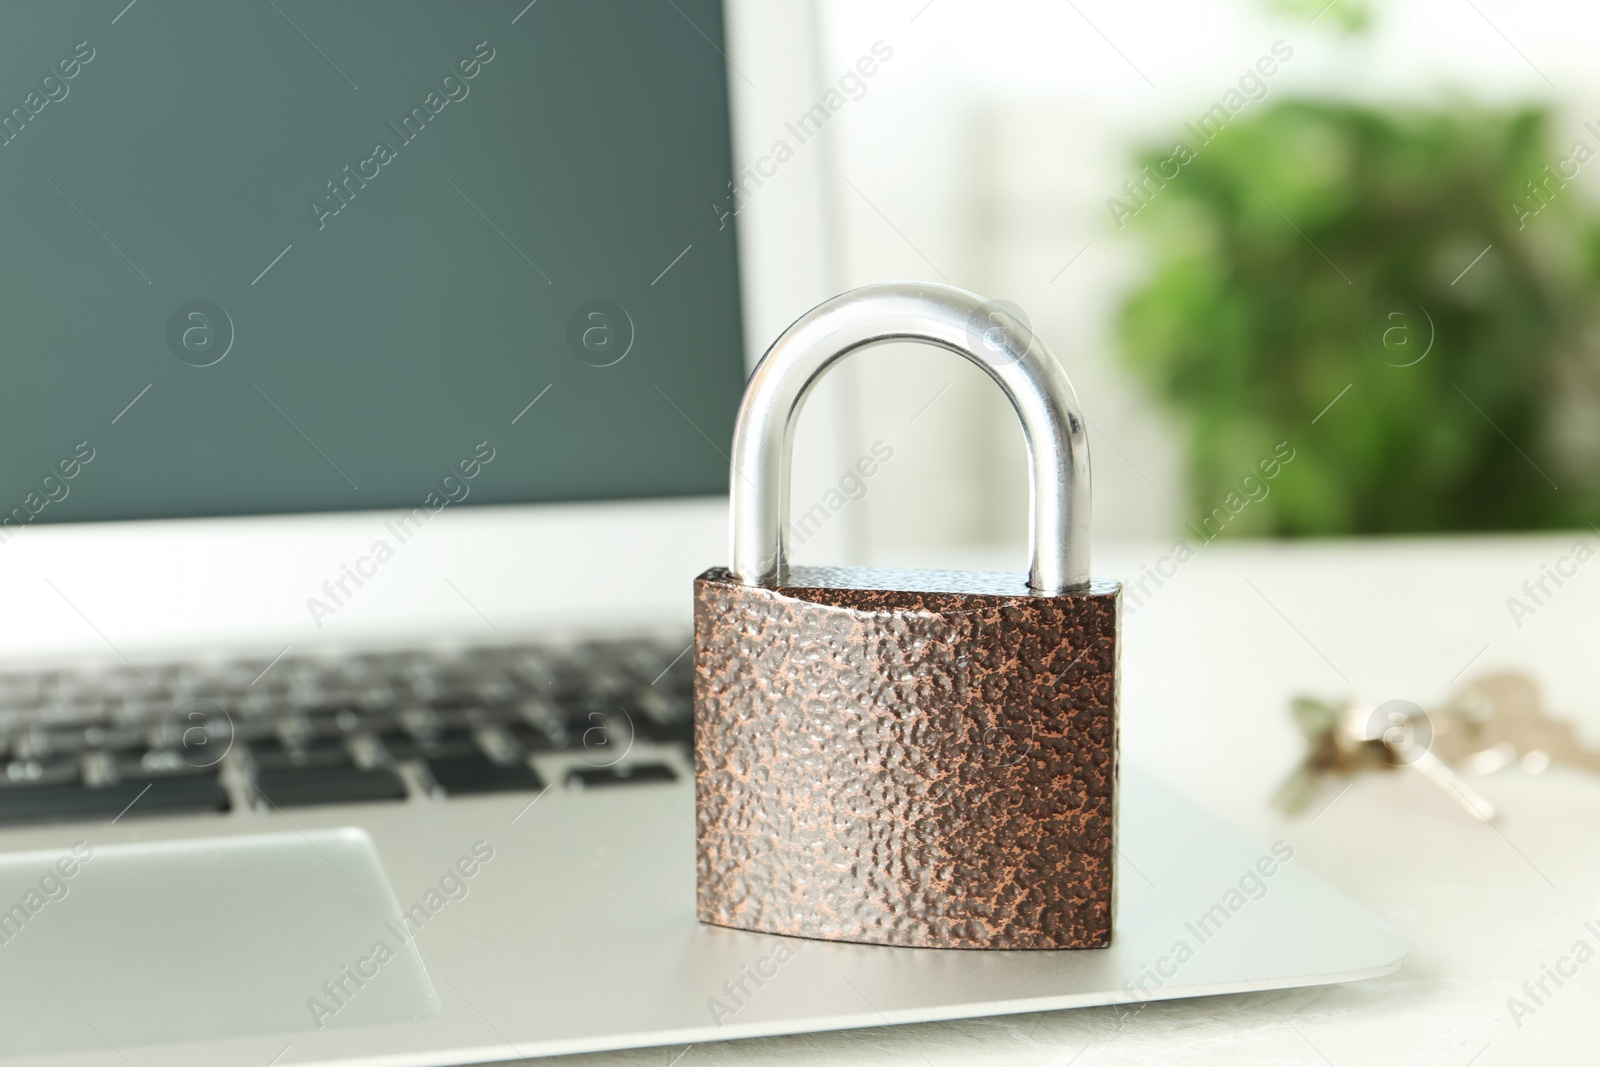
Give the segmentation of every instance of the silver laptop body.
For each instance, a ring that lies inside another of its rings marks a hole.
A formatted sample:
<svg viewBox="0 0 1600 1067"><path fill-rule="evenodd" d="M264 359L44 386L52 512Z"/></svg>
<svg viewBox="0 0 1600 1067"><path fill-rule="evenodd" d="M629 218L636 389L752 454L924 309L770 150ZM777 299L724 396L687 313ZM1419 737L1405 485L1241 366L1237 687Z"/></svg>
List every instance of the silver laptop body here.
<svg viewBox="0 0 1600 1067"><path fill-rule="evenodd" d="M671 315L719 319L748 357L832 289L823 203L827 143L790 131L832 88L808 4L680 2L645 15L629 5L188 4L116 3L12 13L0 43L1 92L16 105L0 151L0 196L46 218L7 241L1 370L18 427L32 404L55 421L5 440L0 485L28 516L0 529L6 612L0 614L0 1061L24 1065L445 1064L1122 1002L1364 977L1398 967L1405 949L1383 924L1298 870L1281 848L1251 843L1127 768L1119 847L1147 878L1119 878L1116 946L1090 953L972 953L797 941L699 925L694 918L688 631L690 578L725 557L726 501L704 484L730 404L695 407L697 382L737 397L739 359L705 372ZM591 468L600 492L538 479L576 459L554 442L517 458L543 421L600 419L583 389L629 372L643 455L680 488L666 498L627 488L628 462ZM703 109L663 106L646 117L667 136L734 136L728 182L694 183L673 152L630 153L625 69L602 69L605 47L662 63L675 92L711 93L723 132L706 132ZM654 246L624 251L548 220L585 215L570 198L518 199L576 171L570 197L645 173L675 200ZM299 391L292 369L360 350L360 319L388 315L403 346L493 382L421 387L368 369L334 397ZM408 440L426 438L432 412L457 423L434 500L404 495ZM584 174L581 153L555 159L515 141L537 127L559 148L563 123L630 165ZM796 485L829 484L852 458L826 444L796 456ZM393 465L362 451L363 433L397 405L412 413L386 446ZM261 456L291 472L285 479L234 477L204 455ZM599 42L593 73L545 85L535 75ZM474 318L526 323L531 340L483 345ZM824 389L805 415L822 441L837 439L835 399ZM819 553L844 551L847 513L815 535ZM295 331L299 313L320 315L328 346ZM491 488L500 470L522 471L527 492ZM387 275L423 239L438 251ZM738 262L732 283L694 272Z"/></svg>

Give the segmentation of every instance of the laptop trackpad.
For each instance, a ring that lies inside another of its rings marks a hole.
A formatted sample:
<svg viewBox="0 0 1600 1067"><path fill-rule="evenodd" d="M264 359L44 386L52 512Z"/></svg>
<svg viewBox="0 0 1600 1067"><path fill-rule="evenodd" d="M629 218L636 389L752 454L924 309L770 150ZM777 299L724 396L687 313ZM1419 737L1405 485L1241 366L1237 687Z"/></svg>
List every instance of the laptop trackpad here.
<svg viewBox="0 0 1600 1067"><path fill-rule="evenodd" d="M93 1049L395 1022L437 1014L438 1000L400 918L399 909L368 835L357 829L336 829L293 834L98 847L83 841L70 850L0 856L0 1004L4 1005L3 1053L7 1055Z"/></svg>

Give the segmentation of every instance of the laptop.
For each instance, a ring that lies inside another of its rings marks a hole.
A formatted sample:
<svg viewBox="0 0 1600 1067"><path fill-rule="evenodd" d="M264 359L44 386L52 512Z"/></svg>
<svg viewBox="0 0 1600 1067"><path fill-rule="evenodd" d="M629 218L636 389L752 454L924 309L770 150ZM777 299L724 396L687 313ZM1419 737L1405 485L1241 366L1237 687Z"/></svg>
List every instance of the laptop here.
<svg viewBox="0 0 1600 1067"><path fill-rule="evenodd" d="M731 142L766 145L827 99L812 16L804 4L516 0L507 3L99 0L7 9L0 38L0 339L0 659L0 1060L22 1064L448 1064L1149 999L1366 976L1397 967L1405 949L1380 921L1133 771L1125 775L1120 848L1149 882L1119 879L1119 929L1113 949L1087 953L942 952L803 942L694 922L690 579L726 555L727 446L750 355L829 290L821 144L803 145L754 176L734 166ZM1273 889L1234 911L1224 894L1270 860ZM800 465L835 471L847 462L818 447ZM806 417L827 429L825 394Z"/></svg>

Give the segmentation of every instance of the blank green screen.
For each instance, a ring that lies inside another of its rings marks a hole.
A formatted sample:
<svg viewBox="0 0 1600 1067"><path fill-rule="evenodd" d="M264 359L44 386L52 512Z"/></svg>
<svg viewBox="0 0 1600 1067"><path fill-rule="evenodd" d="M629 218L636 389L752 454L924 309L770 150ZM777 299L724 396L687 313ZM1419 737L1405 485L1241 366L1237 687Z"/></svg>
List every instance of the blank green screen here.
<svg viewBox="0 0 1600 1067"><path fill-rule="evenodd" d="M726 452L743 377L733 228L712 205L725 203L731 166L722 25L718 0L509 0L505 2L264 0L102 0L5 6L0 23L0 513L28 522L408 507L467 488L469 504L725 493Z"/></svg>

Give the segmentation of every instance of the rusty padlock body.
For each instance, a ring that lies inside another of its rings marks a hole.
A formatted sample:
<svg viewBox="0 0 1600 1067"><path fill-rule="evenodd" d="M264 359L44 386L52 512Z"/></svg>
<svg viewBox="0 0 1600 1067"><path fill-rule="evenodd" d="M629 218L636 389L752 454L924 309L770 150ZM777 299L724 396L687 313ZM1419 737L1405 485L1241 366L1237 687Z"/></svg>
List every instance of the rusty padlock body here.
<svg viewBox="0 0 1600 1067"><path fill-rule="evenodd" d="M916 947L1046 949L1105 947L1111 940L1114 906L1120 585L1087 579L1088 463L1081 418L1064 373L1036 339L971 294L945 286L898 284L856 290L816 308L784 333L752 375L736 429L732 479L733 567L710 569L695 581L695 742L699 919L719 925L793 936ZM1029 576L786 566L787 456L794 415L817 376L844 354L888 340L922 340L966 355L1001 383L1023 420L1033 475L1033 557Z"/></svg>

